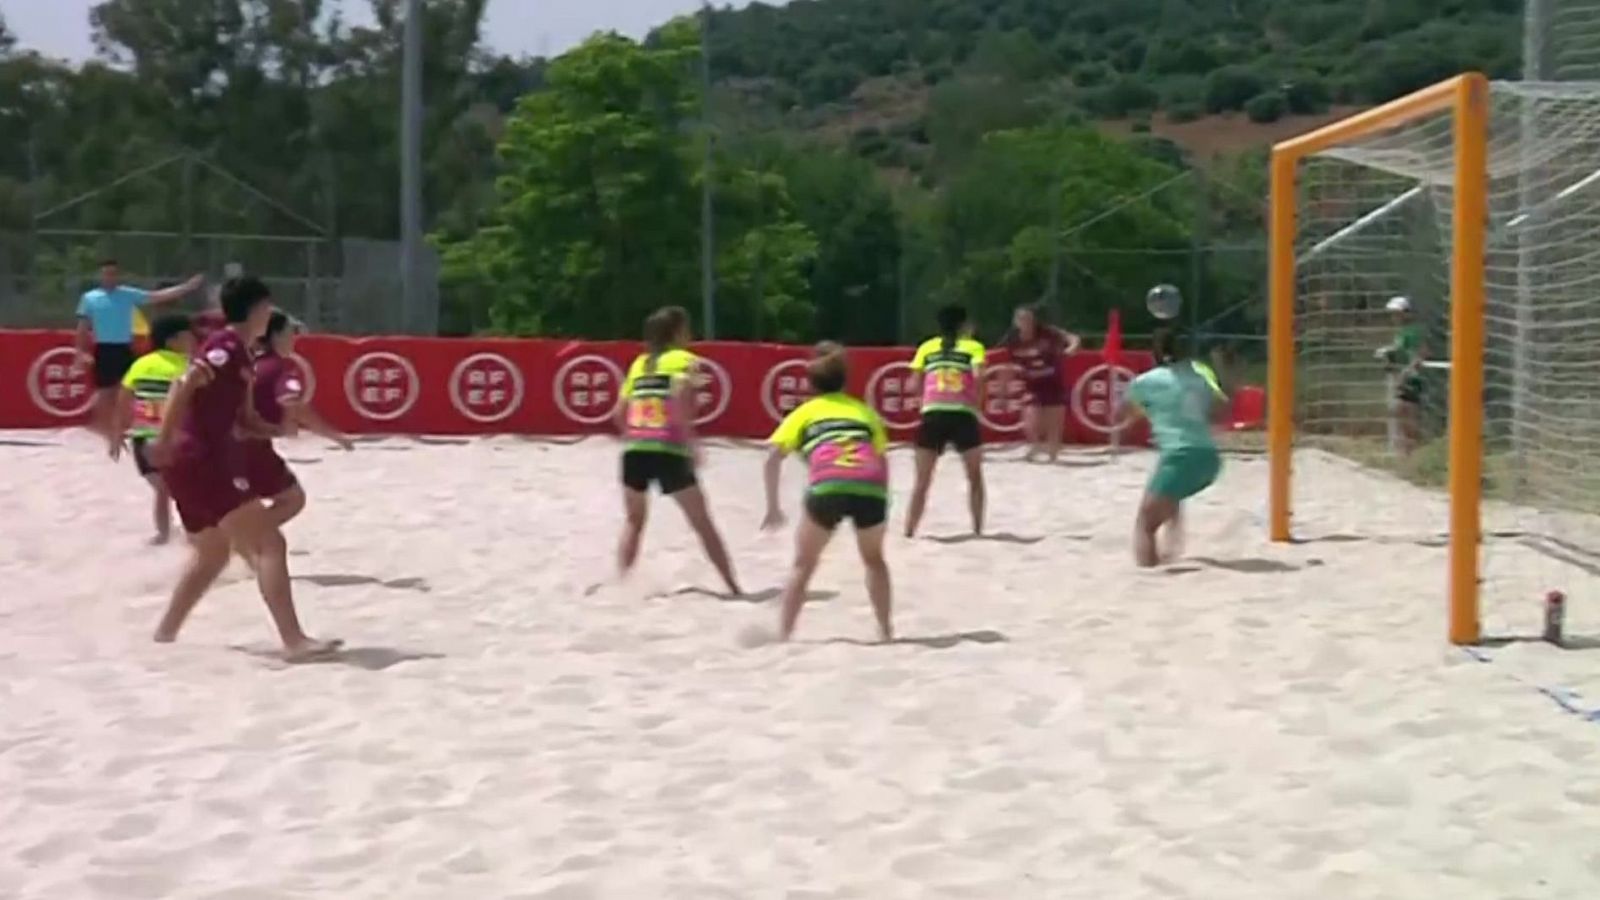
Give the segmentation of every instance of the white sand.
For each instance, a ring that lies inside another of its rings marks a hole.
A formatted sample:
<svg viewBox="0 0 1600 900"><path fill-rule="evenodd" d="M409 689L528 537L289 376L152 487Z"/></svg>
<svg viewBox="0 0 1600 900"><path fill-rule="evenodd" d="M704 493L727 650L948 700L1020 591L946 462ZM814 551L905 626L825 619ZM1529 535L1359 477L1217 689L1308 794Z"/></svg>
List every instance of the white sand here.
<svg viewBox="0 0 1600 900"><path fill-rule="evenodd" d="M205 600L175 647L147 642L182 551L145 551L147 501L129 465L111 466L82 434L6 433L0 451L5 501L0 541L0 898L630 898L670 900L1271 898L1600 898L1600 726L1565 713L1531 685L1599 685L1600 653L1516 645L1486 666L1444 644L1444 549L1412 543L1445 528L1439 498L1314 457L1301 464L1300 532L1362 538L1275 548L1264 541L1265 463L1233 460L1220 486L1195 505L1189 562L1168 573L1137 573L1128 562L1129 517L1150 457L1050 469L1000 460L990 467L993 530L1044 539L1036 543L892 541L900 632L917 642L882 649L841 641L871 636L871 619L848 543L833 547L794 646L741 649L736 635L777 611L684 589L716 585L670 504L656 504L642 572L629 586L588 590L608 575L619 516L613 447L602 440L567 446L507 439L428 445L396 438L342 456L310 441L291 446L313 505L289 530L301 609L312 631L352 642L348 663L286 668L230 646L270 647L270 625L250 583L234 579ZM790 537L758 534L760 455L744 448L713 451L706 480L746 584L770 597L786 566ZM958 534L966 517L958 469L947 461L930 510L929 534ZM1600 600L1575 595L1572 629L1600 635ZM1522 625L1537 621L1536 595L1500 603ZM1508 541L1490 548L1499 566L1531 552ZM897 491L908 487L909 458L896 454Z"/></svg>

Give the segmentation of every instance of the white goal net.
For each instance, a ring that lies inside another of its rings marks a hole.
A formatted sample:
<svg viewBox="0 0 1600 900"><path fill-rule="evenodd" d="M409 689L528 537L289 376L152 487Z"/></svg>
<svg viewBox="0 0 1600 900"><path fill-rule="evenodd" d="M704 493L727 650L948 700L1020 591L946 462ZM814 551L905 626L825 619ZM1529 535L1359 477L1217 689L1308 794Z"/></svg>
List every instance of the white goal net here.
<svg viewBox="0 0 1600 900"><path fill-rule="evenodd" d="M1323 151L1300 164L1296 247L1296 521L1327 532L1380 533L1428 542L1444 538L1449 421L1452 220L1455 178L1454 117L1447 111ZM1497 83L1492 90L1486 261L1483 610L1485 635L1537 633L1541 596L1550 588L1568 592L1571 611L1600 627L1600 169L1600 83ZM1351 466L1393 474L1395 496L1352 505L1337 476L1301 478L1302 467Z"/></svg>

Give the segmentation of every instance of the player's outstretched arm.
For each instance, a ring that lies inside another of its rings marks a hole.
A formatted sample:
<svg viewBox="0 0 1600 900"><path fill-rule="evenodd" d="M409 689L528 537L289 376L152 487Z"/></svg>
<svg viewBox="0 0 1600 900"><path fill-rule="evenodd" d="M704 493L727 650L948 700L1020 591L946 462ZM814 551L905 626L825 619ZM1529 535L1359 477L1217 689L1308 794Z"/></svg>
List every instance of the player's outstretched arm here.
<svg viewBox="0 0 1600 900"><path fill-rule="evenodd" d="M761 527L766 530L782 526L784 519L779 500L779 485L783 460L787 454L779 446L772 446L765 462L764 473L764 481L766 501L766 513Z"/></svg>
<svg viewBox="0 0 1600 900"><path fill-rule="evenodd" d="M300 401L294 401L286 405L287 411L294 422L305 429L334 443L347 452L352 450L354 445L351 439L325 421L310 405Z"/></svg>
<svg viewBox="0 0 1600 900"><path fill-rule="evenodd" d="M196 274L181 284L166 288L153 291L146 293L144 299L146 303L158 305L177 301L199 289L205 283L202 275Z"/></svg>
<svg viewBox="0 0 1600 900"><path fill-rule="evenodd" d="M1054 328L1063 344L1063 355L1070 355L1078 352L1082 345L1082 337L1076 333L1059 328Z"/></svg>

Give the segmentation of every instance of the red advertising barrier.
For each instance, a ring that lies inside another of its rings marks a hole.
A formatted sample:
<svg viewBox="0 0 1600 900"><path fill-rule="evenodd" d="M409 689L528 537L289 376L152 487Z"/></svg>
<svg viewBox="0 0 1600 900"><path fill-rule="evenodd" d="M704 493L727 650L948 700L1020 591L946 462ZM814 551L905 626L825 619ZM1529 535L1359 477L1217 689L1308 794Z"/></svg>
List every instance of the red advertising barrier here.
<svg viewBox="0 0 1600 900"><path fill-rule="evenodd" d="M331 423L351 433L460 434L576 434L607 431L626 369L639 351L638 343L511 339L348 338L313 334L297 341L296 354L313 404ZM706 363L697 397L700 430L707 435L765 438L780 419L806 397L805 347L712 341L692 348ZM93 397L89 372L75 371L70 332L0 331L0 428L39 428L81 424ZM1080 352L1065 361L1069 406L1067 441L1081 444L1106 443L1110 432L1114 392L1151 364L1150 354L1124 351L1116 367L1104 365L1098 352ZM911 436L920 418L908 348L860 348L850 350L850 390L868 399L899 439ZM982 418L988 441L1019 440L1022 428L1023 390L1003 352L996 352L986 370L987 389ZM1145 433L1126 435L1124 443L1144 443Z"/></svg>

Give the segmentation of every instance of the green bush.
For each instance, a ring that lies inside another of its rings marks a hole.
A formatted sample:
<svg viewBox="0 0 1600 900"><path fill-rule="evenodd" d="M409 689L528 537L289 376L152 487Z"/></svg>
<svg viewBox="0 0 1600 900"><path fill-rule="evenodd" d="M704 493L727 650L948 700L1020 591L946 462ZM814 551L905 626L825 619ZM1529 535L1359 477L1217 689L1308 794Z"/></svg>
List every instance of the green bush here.
<svg viewBox="0 0 1600 900"><path fill-rule="evenodd" d="M1332 93L1326 82L1316 75L1302 75L1294 78L1287 83L1284 94L1289 112L1295 114L1314 114L1326 111L1332 99Z"/></svg>
<svg viewBox="0 0 1600 900"><path fill-rule="evenodd" d="M1253 68L1242 66L1226 66L1214 71L1206 80L1205 106L1208 112L1216 113L1243 109L1252 98L1261 94L1267 87L1265 78Z"/></svg>
<svg viewBox="0 0 1600 900"><path fill-rule="evenodd" d="M1282 118L1288 110L1288 104L1282 92L1273 91L1261 94L1247 102L1244 110L1251 121L1262 124L1275 122Z"/></svg>
<svg viewBox="0 0 1600 900"><path fill-rule="evenodd" d="M1073 67L1070 75L1072 83L1078 87L1087 88L1097 87L1107 84L1114 75L1113 71L1103 63L1097 62L1086 62Z"/></svg>
<svg viewBox="0 0 1600 900"><path fill-rule="evenodd" d="M1192 102L1186 102L1169 106L1168 111L1168 118L1171 122L1180 124L1198 120L1204 115L1204 109L1200 104Z"/></svg>

